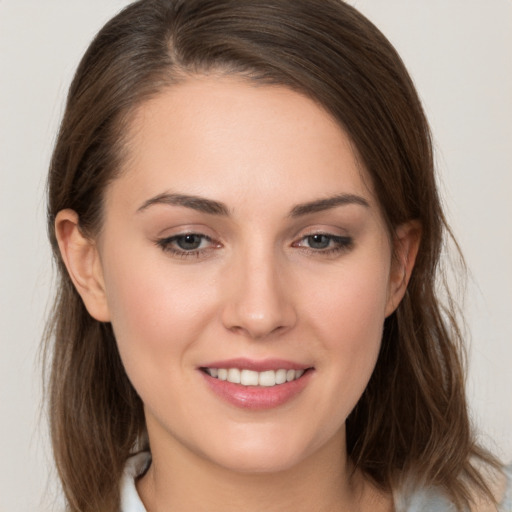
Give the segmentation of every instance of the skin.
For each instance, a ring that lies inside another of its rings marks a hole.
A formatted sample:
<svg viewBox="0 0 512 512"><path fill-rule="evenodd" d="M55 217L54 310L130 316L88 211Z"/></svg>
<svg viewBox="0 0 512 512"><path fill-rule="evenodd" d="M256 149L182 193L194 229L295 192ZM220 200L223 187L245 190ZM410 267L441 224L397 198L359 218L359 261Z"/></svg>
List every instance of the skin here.
<svg viewBox="0 0 512 512"><path fill-rule="evenodd" d="M143 401L154 463L137 485L148 511L167 510L390 510L392 498L377 490L359 472L352 473L345 449L345 420L365 389L378 356L384 319L396 308L404 293L418 247L420 230L413 222L399 227L393 239L387 231L366 170L361 168L347 135L322 108L306 97L285 88L256 85L231 77L197 77L167 90L138 108L129 128L129 154L121 174L106 190L104 223L100 234L92 241L81 236L76 215L71 209L60 212L56 221L57 235L67 268L92 317L112 323L126 372ZM279 358L313 367L307 386L288 403L268 410L252 411L233 406L211 392L198 368L204 363L238 357L254 359ZM184 194L222 203L225 213L210 213L163 201L161 194ZM341 195L359 199L313 212L298 212L297 206ZM179 235L201 233L199 249L177 254ZM310 236L325 234L320 248Z"/></svg>

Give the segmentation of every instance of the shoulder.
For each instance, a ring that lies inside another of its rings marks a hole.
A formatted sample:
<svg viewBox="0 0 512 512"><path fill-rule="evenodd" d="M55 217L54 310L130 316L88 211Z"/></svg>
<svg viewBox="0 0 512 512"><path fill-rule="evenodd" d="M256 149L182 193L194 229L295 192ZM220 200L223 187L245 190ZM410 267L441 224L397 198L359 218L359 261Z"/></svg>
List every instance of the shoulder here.
<svg viewBox="0 0 512 512"><path fill-rule="evenodd" d="M504 489L502 495L501 504L501 508L502 512L512 512L512 464L511 464L505 468L503 473L504 477Z"/></svg>
<svg viewBox="0 0 512 512"><path fill-rule="evenodd" d="M512 463L511 465L506 466L497 474L491 489L496 497L499 504L498 510L501 512L512 512ZM489 504L485 504L480 508L475 509L475 512L489 512L496 509L489 507Z"/></svg>
<svg viewBox="0 0 512 512"><path fill-rule="evenodd" d="M418 489L408 493L403 490L395 495L395 506L397 512L457 512L457 508L444 494L442 490L434 487ZM473 504L469 512L512 512L512 465L506 467L501 471L495 471L488 474L488 484L495 497L498 504L498 508L486 498L474 496Z"/></svg>
<svg viewBox="0 0 512 512"><path fill-rule="evenodd" d="M512 464L499 471L494 471L489 475L488 482L490 489L495 497L498 504L498 510L494 504L489 502L489 500L477 497L474 501L474 504L471 509L471 512L500 512L512 512Z"/></svg>
<svg viewBox="0 0 512 512"><path fill-rule="evenodd" d="M142 452L130 457L127 461L120 484L121 498L121 507L120 512L147 512L137 492L135 484L136 478L145 472L151 461L151 455L147 452Z"/></svg>
<svg viewBox="0 0 512 512"><path fill-rule="evenodd" d="M403 491L395 495L394 499L396 512L457 512L455 507L443 494L438 488L424 488L422 489L417 489L413 492L408 493Z"/></svg>

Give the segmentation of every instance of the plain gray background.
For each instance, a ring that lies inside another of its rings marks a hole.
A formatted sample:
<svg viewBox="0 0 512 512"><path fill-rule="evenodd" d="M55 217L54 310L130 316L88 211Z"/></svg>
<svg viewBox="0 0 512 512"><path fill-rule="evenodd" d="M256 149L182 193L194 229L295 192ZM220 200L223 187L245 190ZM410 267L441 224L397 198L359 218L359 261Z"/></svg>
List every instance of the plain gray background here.
<svg viewBox="0 0 512 512"><path fill-rule="evenodd" d="M512 25L512 0L491 0L485 3L475 0L350 0L386 34L401 54L416 83L433 128L442 193L449 218L471 269L466 305L468 329L472 333L468 393L475 422L481 429L483 441L506 460L512 459ZM38 349L52 285L52 271L45 229L45 176L68 85L81 54L102 24L128 2L120 0L0 0L0 419L0 512L47 511L56 508L54 475L47 440L44 414L40 415L41 388Z"/></svg>

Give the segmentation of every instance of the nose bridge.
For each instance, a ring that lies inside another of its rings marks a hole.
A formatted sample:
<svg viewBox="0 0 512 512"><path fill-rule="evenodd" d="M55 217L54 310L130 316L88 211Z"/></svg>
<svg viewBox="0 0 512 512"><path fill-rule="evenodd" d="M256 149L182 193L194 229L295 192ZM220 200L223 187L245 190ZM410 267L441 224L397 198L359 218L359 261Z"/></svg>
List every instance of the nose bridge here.
<svg viewBox="0 0 512 512"><path fill-rule="evenodd" d="M285 286L286 274L282 259L272 246L261 244L252 244L239 254L231 265L229 279L228 294L223 315L224 324L228 329L242 333L256 339L262 338L272 333L284 330L292 326L296 320L293 304Z"/></svg>

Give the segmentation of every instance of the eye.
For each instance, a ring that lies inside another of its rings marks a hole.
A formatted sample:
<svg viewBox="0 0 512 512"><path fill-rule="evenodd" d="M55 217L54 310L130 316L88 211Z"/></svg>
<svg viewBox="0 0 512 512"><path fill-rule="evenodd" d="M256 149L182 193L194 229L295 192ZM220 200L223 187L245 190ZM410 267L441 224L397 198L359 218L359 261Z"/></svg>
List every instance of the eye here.
<svg viewBox="0 0 512 512"><path fill-rule="evenodd" d="M155 242L163 251L182 257L195 256L199 257L209 250L221 245L215 242L211 238L206 235L198 233L184 233L160 239Z"/></svg>
<svg viewBox="0 0 512 512"><path fill-rule="evenodd" d="M322 234L309 235L311 236L306 237L306 240L310 248L317 249L328 249L332 242L332 237Z"/></svg>
<svg viewBox="0 0 512 512"><path fill-rule="evenodd" d="M198 250L206 239L203 235L195 234L186 234L184 235L179 235L174 237L174 241L177 246L181 249L185 251Z"/></svg>
<svg viewBox="0 0 512 512"><path fill-rule="evenodd" d="M353 239L348 236L342 236L324 233L315 233L306 236L293 244L294 247L302 248L315 253L326 254L332 254L348 250L353 246Z"/></svg>

